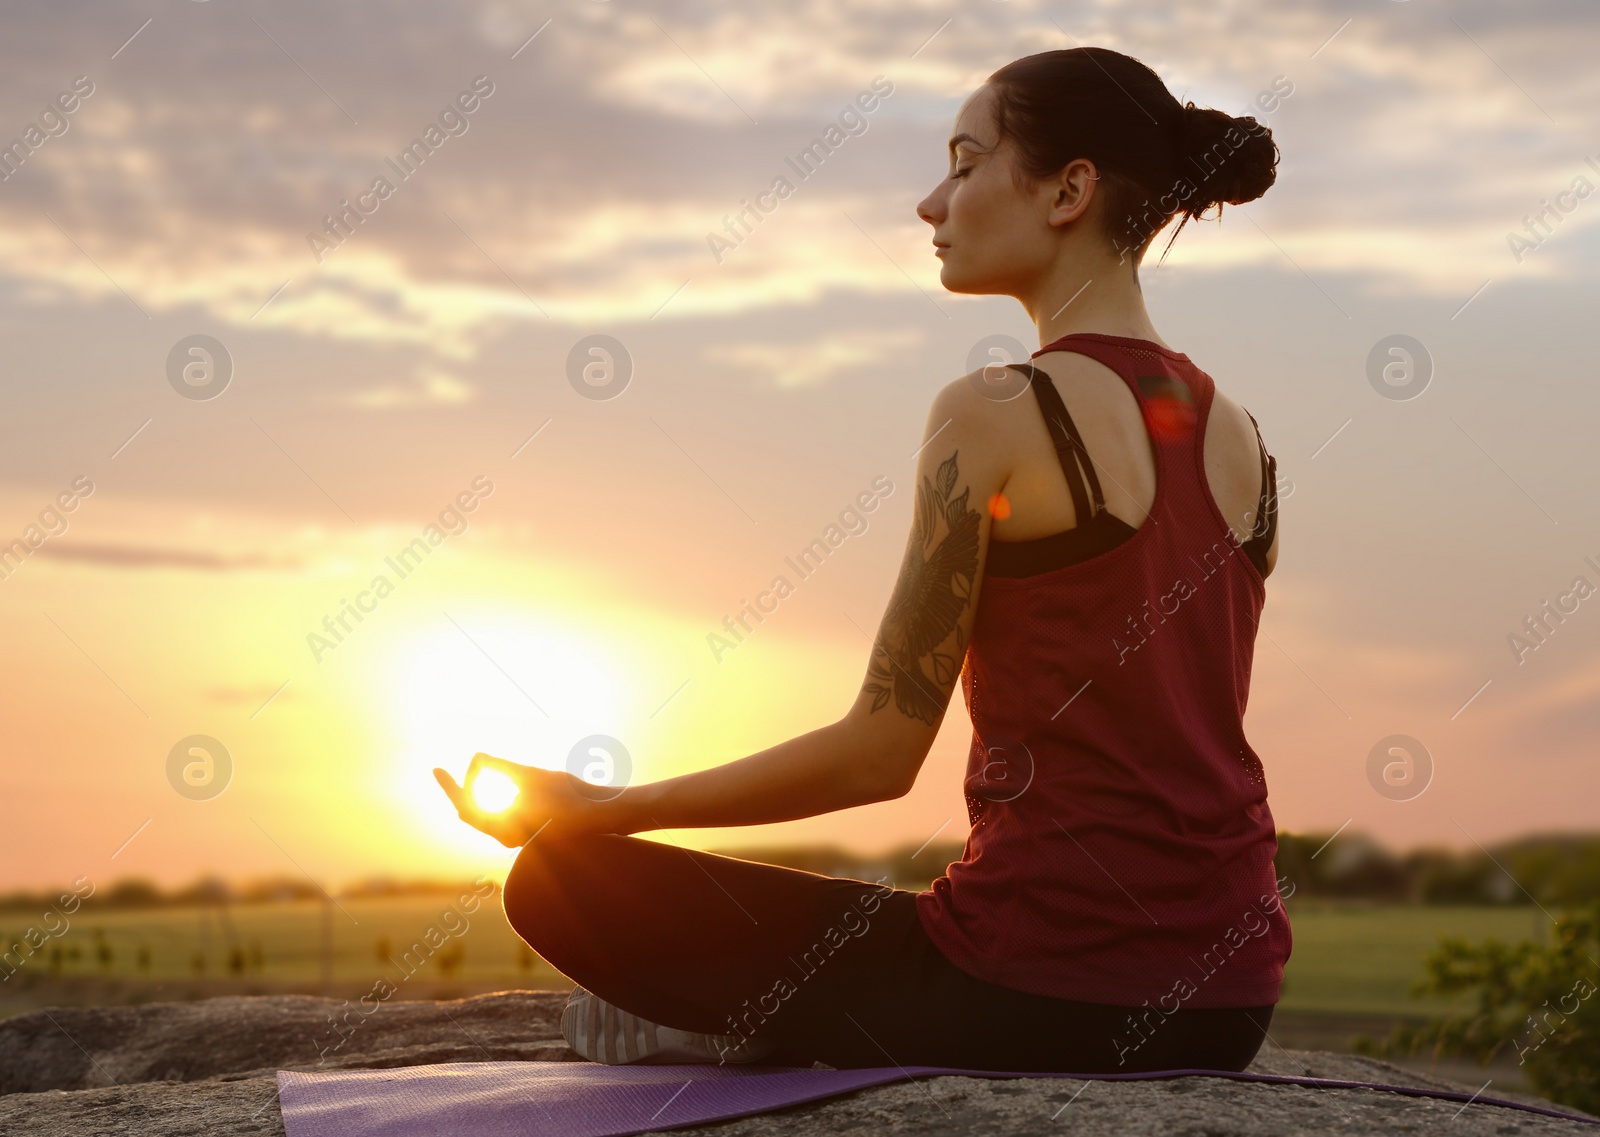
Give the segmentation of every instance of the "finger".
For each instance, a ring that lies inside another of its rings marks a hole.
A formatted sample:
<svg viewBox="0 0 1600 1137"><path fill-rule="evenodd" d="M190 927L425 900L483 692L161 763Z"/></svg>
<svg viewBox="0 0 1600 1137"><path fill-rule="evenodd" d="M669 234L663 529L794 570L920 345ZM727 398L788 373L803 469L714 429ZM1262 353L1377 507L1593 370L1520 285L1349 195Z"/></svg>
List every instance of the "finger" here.
<svg viewBox="0 0 1600 1137"><path fill-rule="evenodd" d="M456 783L449 773L442 769L436 767L433 771L435 779L447 795L460 814L467 808L467 798L464 788Z"/></svg>
<svg viewBox="0 0 1600 1137"><path fill-rule="evenodd" d="M467 791L455 782L445 771L435 769L435 777L450 798L460 819L474 828L487 833L488 818L476 805Z"/></svg>
<svg viewBox="0 0 1600 1137"><path fill-rule="evenodd" d="M485 815L468 804L458 809L458 817L469 826L482 833L500 839L496 831L501 823L500 819L491 815Z"/></svg>

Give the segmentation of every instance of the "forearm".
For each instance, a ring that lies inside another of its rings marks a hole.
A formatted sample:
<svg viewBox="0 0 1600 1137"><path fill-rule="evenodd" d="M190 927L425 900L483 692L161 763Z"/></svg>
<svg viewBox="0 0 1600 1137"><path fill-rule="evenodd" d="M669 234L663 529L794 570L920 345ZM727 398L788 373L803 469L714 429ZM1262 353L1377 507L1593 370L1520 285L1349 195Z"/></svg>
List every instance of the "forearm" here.
<svg viewBox="0 0 1600 1137"><path fill-rule="evenodd" d="M803 818L894 797L904 792L886 755L867 753L859 731L852 730L847 720L841 720L752 755L719 766L644 785L628 787L607 805L618 832L664 829L755 825Z"/></svg>

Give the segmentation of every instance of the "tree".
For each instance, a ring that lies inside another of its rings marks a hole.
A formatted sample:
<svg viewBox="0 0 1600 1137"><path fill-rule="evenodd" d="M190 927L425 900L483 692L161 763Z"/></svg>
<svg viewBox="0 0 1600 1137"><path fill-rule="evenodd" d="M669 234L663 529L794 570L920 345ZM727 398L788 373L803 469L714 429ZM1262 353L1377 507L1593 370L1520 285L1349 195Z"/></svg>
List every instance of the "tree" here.
<svg viewBox="0 0 1600 1137"><path fill-rule="evenodd" d="M113 951L106 937L104 930L100 928L96 928L91 932L97 961L102 970L110 970L114 961Z"/></svg>
<svg viewBox="0 0 1600 1137"><path fill-rule="evenodd" d="M1600 904L1587 909L1561 913L1550 943L1527 940L1509 945L1492 936L1476 946L1457 936L1444 936L1425 960L1426 974L1411 987L1414 994L1477 992L1477 1008L1470 1013L1442 1016L1420 1026L1399 1026L1382 1042L1363 1035L1355 1040L1356 1052L1384 1056L1399 1051L1411 1057L1430 1045L1433 1056L1465 1054L1485 1065L1509 1046L1513 1048L1533 1090L1555 1102L1592 1112L1600 1111L1600 1001L1594 997L1600 990Z"/></svg>
<svg viewBox="0 0 1600 1137"><path fill-rule="evenodd" d="M450 977L458 973L464 960L465 952L465 946L459 942L442 949L435 957L442 975Z"/></svg>

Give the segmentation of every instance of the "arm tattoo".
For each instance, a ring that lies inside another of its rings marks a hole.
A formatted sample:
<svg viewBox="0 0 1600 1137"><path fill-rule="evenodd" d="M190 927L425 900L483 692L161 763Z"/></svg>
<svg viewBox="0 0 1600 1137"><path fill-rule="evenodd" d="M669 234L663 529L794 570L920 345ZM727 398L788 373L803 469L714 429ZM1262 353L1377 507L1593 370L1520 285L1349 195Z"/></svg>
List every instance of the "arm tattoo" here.
<svg viewBox="0 0 1600 1137"><path fill-rule="evenodd" d="M979 513L968 504L969 488L952 497L957 478L957 452L938 466L936 484L925 475L917 488L912 536L869 663L867 690L873 694L872 713L886 705L892 693L896 708L909 717L935 725L948 700L947 690L959 673L967 643L958 622L971 597L979 556ZM955 634L954 652L939 651L953 630ZM943 533L934 544L940 519Z"/></svg>

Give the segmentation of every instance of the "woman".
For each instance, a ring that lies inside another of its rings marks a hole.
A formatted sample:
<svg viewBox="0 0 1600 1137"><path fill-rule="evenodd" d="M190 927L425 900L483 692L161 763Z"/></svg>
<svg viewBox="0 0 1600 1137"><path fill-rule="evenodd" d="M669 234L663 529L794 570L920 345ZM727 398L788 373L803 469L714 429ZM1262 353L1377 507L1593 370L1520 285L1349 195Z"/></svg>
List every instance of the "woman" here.
<svg viewBox="0 0 1600 1137"><path fill-rule="evenodd" d="M1273 182L1278 154L1265 127L1177 101L1153 71L1116 51L1083 48L1032 55L998 70L961 108L950 143L950 173L921 204L950 291L1016 296L1036 322L1042 346L1030 365L982 371L950 383L935 397L919 455L913 532L856 701L840 721L729 764L600 797L570 776L478 755L471 766L507 771L523 789L510 815L485 816L443 770L437 776L466 821L522 850L504 885L504 909L519 935L578 984L562 1020L569 1043L594 1061L823 1062L839 1068L890 1064L1087 1073L1183 1068L1243 1070L1266 1034L1292 940L1274 876L1275 831L1260 762L1242 731L1256 626L1276 552L1274 468L1251 417L1155 332L1142 300L1137 267L1154 234L1174 217L1259 197ZM743 861L630 837L643 830L766 824L904 796L933 742L959 675L975 729L964 788L972 827L963 858L923 893Z"/></svg>

